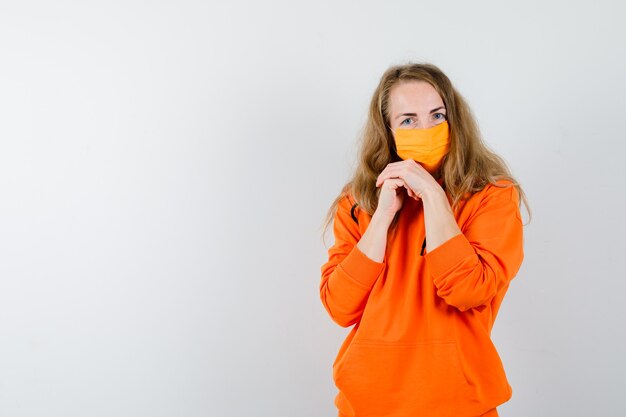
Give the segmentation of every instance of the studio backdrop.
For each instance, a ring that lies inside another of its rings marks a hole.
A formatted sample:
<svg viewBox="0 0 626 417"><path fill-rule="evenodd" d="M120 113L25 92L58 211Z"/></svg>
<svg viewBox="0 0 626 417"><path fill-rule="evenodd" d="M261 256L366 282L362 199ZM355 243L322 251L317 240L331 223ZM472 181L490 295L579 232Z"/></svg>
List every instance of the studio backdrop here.
<svg viewBox="0 0 626 417"><path fill-rule="evenodd" d="M502 304L492 334L514 394L499 410L500 416L624 416L623 389L626 385L624 293L625 289L626 137L622 123L626 105L624 5L616 1L421 2L411 1L155 1L2 1L0 10L0 416L11 417L336 416L332 363L347 331L329 318L319 298L320 270L333 239L331 231L321 240L323 217L355 167L357 146L373 91L386 67L409 62L430 62L440 67L471 106L486 144L504 158L527 194L533 220L523 206L525 259Z"/></svg>

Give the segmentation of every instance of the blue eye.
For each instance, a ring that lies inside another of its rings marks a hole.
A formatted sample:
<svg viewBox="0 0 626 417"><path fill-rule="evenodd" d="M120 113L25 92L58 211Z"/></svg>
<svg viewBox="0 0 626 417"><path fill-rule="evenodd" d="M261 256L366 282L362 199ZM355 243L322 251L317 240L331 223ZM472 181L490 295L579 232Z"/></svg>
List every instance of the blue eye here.
<svg viewBox="0 0 626 417"><path fill-rule="evenodd" d="M411 118L408 118L404 120L401 122L401 125L404 125L406 121L411 120Z"/></svg>
<svg viewBox="0 0 626 417"><path fill-rule="evenodd" d="M445 114L441 113L436 113L435 116L443 116L437 119L441 120L445 119Z"/></svg>

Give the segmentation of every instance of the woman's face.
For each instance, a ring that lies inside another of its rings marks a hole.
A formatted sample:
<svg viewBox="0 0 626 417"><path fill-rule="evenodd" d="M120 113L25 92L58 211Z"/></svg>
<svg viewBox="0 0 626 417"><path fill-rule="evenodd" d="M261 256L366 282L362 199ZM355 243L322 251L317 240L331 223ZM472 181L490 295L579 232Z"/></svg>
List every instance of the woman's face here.
<svg viewBox="0 0 626 417"><path fill-rule="evenodd" d="M390 103L389 109L390 125L392 130L399 129L424 129L432 127L441 123L447 119L446 110L442 98L430 83L423 81L410 81L396 84L391 90L389 99Z"/></svg>

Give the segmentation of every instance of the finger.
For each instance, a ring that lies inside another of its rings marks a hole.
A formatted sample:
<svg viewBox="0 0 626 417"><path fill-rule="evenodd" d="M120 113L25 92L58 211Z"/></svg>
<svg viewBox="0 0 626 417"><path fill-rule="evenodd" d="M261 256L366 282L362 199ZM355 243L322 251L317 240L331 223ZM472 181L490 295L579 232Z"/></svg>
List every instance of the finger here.
<svg viewBox="0 0 626 417"><path fill-rule="evenodd" d="M415 199L416 200L420 199L419 198L410 188L407 188L407 192L411 198Z"/></svg>
<svg viewBox="0 0 626 417"><path fill-rule="evenodd" d="M381 184L386 180L392 178L396 178L400 177L397 172L397 169L390 169L388 165L379 175L377 178L376 185L377 187Z"/></svg>
<svg viewBox="0 0 626 417"><path fill-rule="evenodd" d="M383 182L383 186L386 186L393 189L397 189L404 186L404 182L400 179L391 178L387 179Z"/></svg>
<svg viewBox="0 0 626 417"><path fill-rule="evenodd" d="M417 200L419 199L419 197L406 182L407 181L402 180L403 184L402 184L406 189L409 196Z"/></svg>
<svg viewBox="0 0 626 417"><path fill-rule="evenodd" d="M376 183L376 187L382 186L384 182L388 179L389 179L387 175L385 170L382 171L377 178Z"/></svg>
<svg viewBox="0 0 626 417"><path fill-rule="evenodd" d="M388 177L387 178L387 174L386 167L378 176L376 182L376 187L380 186Z"/></svg>
<svg viewBox="0 0 626 417"><path fill-rule="evenodd" d="M382 174L382 173L377 177L376 181L375 186L378 187L384 182L384 178L383 180L381 176Z"/></svg>
<svg viewBox="0 0 626 417"><path fill-rule="evenodd" d="M387 165L386 166L377 177L377 183L379 183L383 181L388 178L394 177L398 177L397 173L398 171L401 167L395 166L394 163L391 163Z"/></svg>

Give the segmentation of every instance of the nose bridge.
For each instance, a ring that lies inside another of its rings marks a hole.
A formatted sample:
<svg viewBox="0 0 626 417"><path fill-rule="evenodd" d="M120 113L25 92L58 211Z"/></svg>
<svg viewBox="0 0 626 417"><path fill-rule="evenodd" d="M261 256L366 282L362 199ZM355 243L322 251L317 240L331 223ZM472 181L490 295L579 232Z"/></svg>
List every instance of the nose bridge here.
<svg viewBox="0 0 626 417"><path fill-rule="evenodd" d="M419 129L427 129L434 126L436 124L432 121L424 118L420 118L417 122L417 126L415 126Z"/></svg>
<svg viewBox="0 0 626 417"><path fill-rule="evenodd" d="M436 125L436 121L429 115L421 114L417 117L415 128L420 129L427 129L432 127Z"/></svg>

